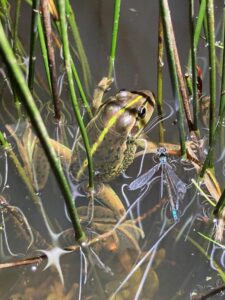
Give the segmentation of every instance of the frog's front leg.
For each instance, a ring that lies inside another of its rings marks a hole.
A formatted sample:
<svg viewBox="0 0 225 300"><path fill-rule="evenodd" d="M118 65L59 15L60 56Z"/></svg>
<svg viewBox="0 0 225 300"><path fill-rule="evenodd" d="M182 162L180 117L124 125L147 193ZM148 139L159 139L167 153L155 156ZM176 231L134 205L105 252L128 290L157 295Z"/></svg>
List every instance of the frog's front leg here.
<svg viewBox="0 0 225 300"><path fill-rule="evenodd" d="M102 102L104 94L111 85L113 82L113 78L111 78L103 77L101 81L99 83L97 87L94 91L93 99L92 104L93 109L96 110L102 105Z"/></svg>

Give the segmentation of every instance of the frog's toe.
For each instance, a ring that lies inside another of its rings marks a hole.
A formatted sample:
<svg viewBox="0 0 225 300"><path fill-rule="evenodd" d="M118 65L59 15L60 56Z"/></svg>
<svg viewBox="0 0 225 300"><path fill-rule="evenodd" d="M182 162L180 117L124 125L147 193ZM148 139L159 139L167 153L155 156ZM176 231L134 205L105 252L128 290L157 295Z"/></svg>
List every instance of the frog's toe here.
<svg viewBox="0 0 225 300"><path fill-rule="evenodd" d="M113 78L103 77L100 82L99 81L98 88L99 88L105 91L110 87L114 80Z"/></svg>

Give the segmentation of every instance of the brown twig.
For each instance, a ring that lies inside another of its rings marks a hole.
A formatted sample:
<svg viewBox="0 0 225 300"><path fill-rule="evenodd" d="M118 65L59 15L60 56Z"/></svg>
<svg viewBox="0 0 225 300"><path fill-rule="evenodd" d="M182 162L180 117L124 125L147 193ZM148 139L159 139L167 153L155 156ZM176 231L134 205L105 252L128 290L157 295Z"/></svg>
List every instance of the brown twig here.
<svg viewBox="0 0 225 300"><path fill-rule="evenodd" d="M51 20L49 9L49 7L48 0L42 0L41 3L42 12L43 16L43 20L45 36L47 47L48 58L50 75L51 79L52 92L54 109L55 113L55 117L56 121L60 121L60 104L59 97L57 89L57 75L56 70L55 55L54 51L52 35Z"/></svg>
<svg viewBox="0 0 225 300"><path fill-rule="evenodd" d="M205 295L201 294L203 295L197 295L192 297L192 300L205 300L225 290L225 284L224 284L220 286L212 289L204 294Z"/></svg>
<svg viewBox="0 0 225 300"><path fill-rule="evenodd" d="M47 259L47 255L45 254L40 254L42 255L35 256L30 258L22 259L16 261L10 262L0 263L0 271L1 269L5 269L12 268L22 266L34 264L40 264L43 260ZM92 239L88 244L89 246L94 244L100 241L101 240L113 235L113 230L110 231L101 235L96 238ZM81 247L78 245L71 245L63 248L63 250L68 251L68 255L71 252L77 251Z"/></svg>
<svg viewBox="0 0 225 300"><path fill-rule="evenodd" d="M175 39L173 27L172 23L171 18L168 18L169 22L169 32L172 42L173 46L174 56L177 72L178 79L180 90L182 96L184 109L187 121L188 127L190 132L192 132L194 128L193 126L193 122L191 112L189 103L188 94L186 88L185 82L183 76L180 62Z"/></svg>

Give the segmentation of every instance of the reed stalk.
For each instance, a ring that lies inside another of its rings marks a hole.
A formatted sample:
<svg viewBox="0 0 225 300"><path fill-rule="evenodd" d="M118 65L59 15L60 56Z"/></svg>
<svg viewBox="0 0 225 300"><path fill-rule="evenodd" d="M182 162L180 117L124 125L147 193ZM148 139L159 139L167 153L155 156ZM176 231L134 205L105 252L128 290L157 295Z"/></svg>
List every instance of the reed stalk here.
<svg viewBox="0 0 225 300"><path fill-rule="evenodd" d="M109 61L108 78L111 78L113 74L114 65L115 61L116 51L117 41L119 22L120 14L121 0L115 0L114 9L114 14L113 29L112 34L111 49Z"/></svg>
<svg viewBox="0 0 225 300"><path fill-rule="evenodd" d="M224 127L222 127L224 121L225 115L225 46L223 49L223 57L222 72L222 76L220 92L220 100L219 117L219 121L217 125L216 130L214 141L214 145L216 142L216 140L219 136L221 128L222 128L222 132L224 132ZM225 187L224 190L214 210L214 215L218 217L224 208L225 206ZM225 41L225 22L223 22L223 27L224 25L223 32L224 36L223 38ZM225 19L225 14L224 16L224 21Z"/></svg>
<svg viewBox="0 0 225 300"><path fill-rule="evenodd" d="M87 111L89 115L89 117L91 117L92 119L93 116L90 106L88 102L82 86L77 70L74 63L71 57L71 66L73 75L79 91L82 101L84 105L84 107Z"/></svg>
<svg viewBox="0 0 225 300"><path fill-rule="evenodd" d="M164 48L163 29L161 14L159 12L158 32L158 54L157 73L157 95L156 99L158 114L161 121L160 120L159 127L159 139L160 143L164 143L164 133L163 116L162 118L163 110L163 70L164 62L163 64Z"/></svg>
<svg viewBox="0 0 225 300"><path fill-rule="evenodd" d="M78 73L75 65L71 56L71 62L72 72L82 101L85 109L86 109L88 113L90 118L94 117L93 116L91 109L86 96ZM69 25L73 27L72 30L73 32L75 29L75 33L72 34L76 37L79 48L81 52L80 54L81 56L80 58L81 60L84 55L86 57L84 50L82 51L83 47L80 38L78 29L73 28L76 27L75 18L73 23L72 19L73 21L73 17L71 17L71 7L67 6L69 7L66 6L66 17L68 18L68 22L70 21ZM56 17L54 20L55 21L55 25L59 34L62 40L62 35L60 26L59 21ZM88 73L88 71L87 70L84 72ZM87 69L87 65L86 68Z"/></svg>
<svg viewBox="0 0 225 300"><path fill-rule="evenodd" d="M65 3L63 0L59 0L59 12L60 20L61 32L63 44L63 48L65 64L65 68L66 70L69 88L74 111L80 130L82 138L83 138L84 144L86 151L88 163L89 179L89 189L93 189L94 185L93 172L93 165L90 146L87 134L79 108L79 106L75 92L72 73L71 59L69 47L69 43L67 31L67 25L66 16Z"/></svg>
<svg viewBox="0 0 225 300"><path fill-rule="evenodd" d="M194 0L189 0L189 9L190 23L190 27L191 47L191 64L192 84L192 90L193 110L193 126L195 131L198 131L199 127L198 128L199 110L199 106L197 86L197 79L196 62L196 58L197 48L195 45L195 23L194 4Z"/></svg>
<svg viewBox="0 0 225 300"><path fill-rule="evenodd" d="M21 0L16 0L16 4L15 17L13 24L13 51L15 54L17 58L18 52L17 54L18 50L18 43L17 45L18 38L18 34L19 22L21 6Z"/></svg>
<svg viewBox="0 0 225 300"><path fill-rule="evenodd" d="M203 23L204 23L204 19L206 14L206 0L202 0L200 4L199 10L198 14L196 18L196 23L194 33L194 48L196 48L197 49L199 42L202 29ZM188 61L188 72L192 71L191 70L191 52L190 50Z"/></svg>
<svg viewBox="0 0 225 300"><path fill-rule="evenodd" d="M216 142L219 137L221 132L221 127L223 130L223 127L222 127L225 115L225 93L224 89L225 85L225 48L223 48L223 57L222 72L222 76L220 92L220 102L219 115L219 119L216 126L214 133L212 137L212 141L206 158L203 165L202 169L200 173L200 176L202 179L205 173L206 169L210 167L210 161L212 160L214 148L215 148ZM218 211L221 204L218 204L224 202L222 200L217 203L218 207L215 209ZM225 38L225 21L223 24L224 28L223 30L224 34L224 40Z"/></svg>
<svg viewBox="0 0 225 300"><path fill-rule="evenodd" d="M78 27L76 22L75 15L73 11L69 0L66 0L66 14L72 33L74 40L76 44L77 51L79 59L82 69L84 81L85 86L88 92L89 92L91 81L91 73L87 58L81 39Z"/></svg>
<svg viewBox="0 0 225 300"><path fill-rule="evenodd" d="M41 21L40 14L38 14L38 22L37 26L38 30L38 36L43 60L46 74L48 82L50 92L52 90L50 74L49 68L48 59L47 49L45 41L44 33Z"/></svg>
<svg viewBox="0 0 225 300"><path fill-rule="evenodd" d="M203 24L205 39L207 42L209 38L208 27L207 16L208 15L204 14ZM207 0L201 0L200 1L200 5L201 5L203 1L206 1L206 10L207 8Z"/></svg>
<svg viewBox="0 0 225 300"><path fill-rule="evenodd" d="M0 0L0 16L4 18L5 19L7 18L8 14L8 0Z"/></svg>
<svg viewBox="0 0 225 300"><path fill-rule="evenodd" d="M162 15L163 27L164 34L165 38L165 44L166 46L169 65L172 84L173 93L175 101L179 101L178 102L179 107L178 114L179 134L180 138L181 153L182 157L185 157L186 153L186 148L185 143L186 137L184 123L183 105L179 86L178 77L175 59L174 42L174 38L170 35L172 35L172 28L171 21L170 12L167 0L160 0L160 6Z"/></svg>
<svg viewBox="0 0 225 300"><path fill-rule="evenodd" d="M215 41L215 35L214 14L214 1L212 0L207 0L207 17L209 45L209 64L210 86L210 111L209 132L209 146L211 150L207 168L213 168L214 166L214 154L213 152L215 131L216 127L216 62Z"/></svg>
<svg viewBox="0 0 225 300"><path fill-rule="evenodd" d="M44 62L45 69L47 77L50 90L52 90L51 84L51 80L50 76L48 58L47 49L44 36L43 28L40 20L40 16L38 16L38 33L40 45L41 47L42 55ZM91 110L85 94L77 71L73 61L71 58L72 69L74 78L78 88L83 104L87 111L90 117L93 117L92 112ZM60 30L60 26L56 15L54 15L54 21L56 26L59 33L59 35L61 35ZM69 20L71 19L69 7L68 9L68 13L67 18L68 16ZM26 1L29 5L33 5L31 0L26 0ZM82 44L81 40L78 42L78 37L76 34L77 43L80 43ZM83 57L81 53L81 59L84 57L85 53L84 52ZM73 25L71 22L71 26ZM79 35L79 30L78 33ZM86 73L88 72L87 70Z"/></svg>
<svg viewBox="0 0 225 300"><path fill-rule="evenodd" d="M78 214L74 205L72 196L71 191L56 154L50 144L48 134L38 110L32 96L26 83L21 70L18 65L15 57L5 34L2 25L0 21L0 37L1 41L0 45L0 49L6 64L7 68L15 82L18 87L19 91L21 95L21 100L25 107L27 111L33 126L34 127L51 166L55 175L57 181L64 197L67 208L75 233L76 240L80 243L86 240L86 236L81 226Z"/></svg>
<svg viewBox="0 0 225 300"><path fill-rule="evenodd" d="M46 42L48 58L50 75L52 91L53 103L55 116L54 116L57 122L59 122L61 116L60 111L60 103L57 88L57 74L56 70L55 53L53 45L52 35L51 20L48 4L48 0L42 0L41 2L43 18L44 30Z"/></svg>
<svg viewBox="0 0 225 300"><path fill-rule="evenodd" d="M32 13L31 24L30 41L30 45L29 64L28 82L28 86L33 96L33 91L35 67L36 56L35 55L36 44L38 33L37 28L38 18L39 12L40 0L34 0L32 6Z"/></svg>

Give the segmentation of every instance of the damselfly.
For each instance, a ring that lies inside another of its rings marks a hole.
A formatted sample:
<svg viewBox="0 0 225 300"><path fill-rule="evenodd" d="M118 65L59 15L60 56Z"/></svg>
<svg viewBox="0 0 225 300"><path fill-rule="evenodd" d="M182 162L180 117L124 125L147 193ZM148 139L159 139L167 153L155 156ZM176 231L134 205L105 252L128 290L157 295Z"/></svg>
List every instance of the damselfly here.
<svg viewBox="0 0 225 300"><path fill-rule="evenodd" d="M146 186L150 185L151 180L156 173L161 169L161 197L163 196L164 186L166 186L170 204L172 214L174 221L178 221L179 201L186 193L187 189L187 185L183 181L179 179L175 172L173 168L168 161L167 150L161 146L157 151L157 155L159 159L159 163L158 163L153 167L145 173L140 176L130 183L129 188L131 190L136 190Z"/></svg>

